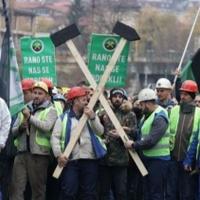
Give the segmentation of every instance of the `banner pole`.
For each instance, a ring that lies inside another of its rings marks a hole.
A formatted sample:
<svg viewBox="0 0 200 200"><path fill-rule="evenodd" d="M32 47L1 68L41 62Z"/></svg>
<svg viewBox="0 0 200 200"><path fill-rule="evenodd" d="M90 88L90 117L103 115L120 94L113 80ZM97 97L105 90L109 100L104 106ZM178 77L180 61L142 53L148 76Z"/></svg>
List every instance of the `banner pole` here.
<svg viewBox="0 0 200 200"><path fill-rule="evenodd" d="M200 12L200 8L199 6L197 13L195 17L195 19L193 23L192 27L190 31L190 33L187 40L182 56L178 66L177 71L179 72L181 68L185 55L190 41L191 39L191 37L193 33L198 17ZM178 74L176 74L174 79L172 89L174 89L178 76Z"/></svg>

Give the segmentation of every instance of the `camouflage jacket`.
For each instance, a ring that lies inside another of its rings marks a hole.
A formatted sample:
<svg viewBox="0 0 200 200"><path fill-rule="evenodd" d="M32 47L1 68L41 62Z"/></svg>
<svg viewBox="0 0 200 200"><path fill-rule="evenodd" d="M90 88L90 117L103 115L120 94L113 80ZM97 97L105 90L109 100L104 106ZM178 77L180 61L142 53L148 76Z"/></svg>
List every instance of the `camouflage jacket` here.
<svg viewBox="0 0 200 200"><path fill-rule="evenodd" d="M124 166L128 165L128 163L129 159L128 152L125 148L121 138L117 137L119 138L114 137L109 133L110 131L115 129L115 128L112 123L105 111L103 111L99 114L102 123L104 127L105 132L104 137L107 148L107 153L102 163L103 164L111 166ZM128 127L128 130L124 130L130 138L134 137L136 133L137 122L135 114L130 110L132 110L132 106L130 102L126 101L125 101L119 109L116 109L112 108L114 112L122 127Z"/></svg>

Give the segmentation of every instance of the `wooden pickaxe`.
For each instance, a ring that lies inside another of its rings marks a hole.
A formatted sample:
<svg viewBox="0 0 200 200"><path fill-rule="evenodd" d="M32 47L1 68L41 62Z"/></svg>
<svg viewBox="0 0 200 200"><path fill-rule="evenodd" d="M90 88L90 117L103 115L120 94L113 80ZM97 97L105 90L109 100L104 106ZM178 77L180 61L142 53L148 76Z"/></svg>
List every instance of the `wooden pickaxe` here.
<svg viewBox="0 0 200 200"><path fill-rule="evenodd" d="M125 45L127 40L133 41L134 40L138 40L139 38L135 30L119 22L118 21L113 30L114 32L119 34L123 36L123 37L127 39L120 39L121 43L121 45L119 41L118 48L118 49L120 45L120 50L117 50L117 47L110 61L107 67L111 66L108 72L106 71L105 70L103 77L106 73L107 74L104 80L102 76L101 82L100 80L101 85L99 84L97 88L100 92L97 91L98 94L96 94L97 98L100 97L100 101L119 134L122 140L125 142L128 138L126 134L115 115L110 107L110 106L105 98L101 93L101 91L105 84L105 79L109 77L110 74L112 70L115 65L120 53ZM51 36L53 42L54 42L55 46L61 45L64 41L68 41L66 43L72 54L82 70L86 77L89 82L93 88L96 88L96 83L84 61L71 39L76 36L80 34L79 30L77 29L76 25L72 25L70 26L65 28L52 35ZM131 156L135 162L143 176L147 175L148 173L146 169L140 159L137 153L133 151L129 150L129 152ZM58 165L53 175L54 177L58 178L62 170ZM69 149L68 152L66 147L67 156L69 156ZM114 61L112 61L116 55L117 53L117 59L116 56ZM95 102L95 104L97 99L93 98ZM61 37L62 34L65 37ZM91 106L90 103L88 104ZM93 107L93 102L92 105Z"/></svg>

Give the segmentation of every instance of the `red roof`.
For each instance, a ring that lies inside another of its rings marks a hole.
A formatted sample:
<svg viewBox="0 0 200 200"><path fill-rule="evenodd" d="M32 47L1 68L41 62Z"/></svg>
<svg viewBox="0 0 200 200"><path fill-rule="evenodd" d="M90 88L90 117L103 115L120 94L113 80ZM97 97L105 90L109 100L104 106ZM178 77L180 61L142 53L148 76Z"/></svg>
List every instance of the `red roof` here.
<svg viewBox="0 0 200 200"><path fill-rule="evenodd" d="M71 6L71 2L69 1L65 1L67 0L63 1L64 0L60 1L52 3L44 3L44 4L40 2L19 2L15 1L14 8L19 10L28 9L34 9L47 8L49 9L58 11L64 13L68 13Z"/></svg>

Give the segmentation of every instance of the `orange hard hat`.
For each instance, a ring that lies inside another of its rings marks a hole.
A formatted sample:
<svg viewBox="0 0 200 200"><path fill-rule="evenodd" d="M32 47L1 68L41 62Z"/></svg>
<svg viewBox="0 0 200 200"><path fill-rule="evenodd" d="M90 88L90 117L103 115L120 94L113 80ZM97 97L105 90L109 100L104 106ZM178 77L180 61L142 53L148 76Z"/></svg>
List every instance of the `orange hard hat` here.
<svg viewBox="0 0 200 200"><path fill-rule="evenodd" d="M27 90L31 90L35 82L33 79L23 79L21 82L22 87L22 91L23 89L24 91Z"/></svg>
<svg viewBox="0 0 200 200"><path fill-rule="evenodd" d="M48 89L53 89L53 84L51 80L47 78L41 78L41 81L45 83L48 87Z"/></svg>
<svg viewBox="0 0 200 200"><path fill-rule="evenodd" d="M87 95L87 92L85 88L81 87L72 87L67 94L67 100L72 100L78 97L84 96Z"/></svg>
<svg viewBox="0 0 200 200"><path fill-rule="evenodd" d="M181 86L180 91L182 91L194 93L198 92L198 87L196 82L192 80L187 80L183 82Z"/></svg>

